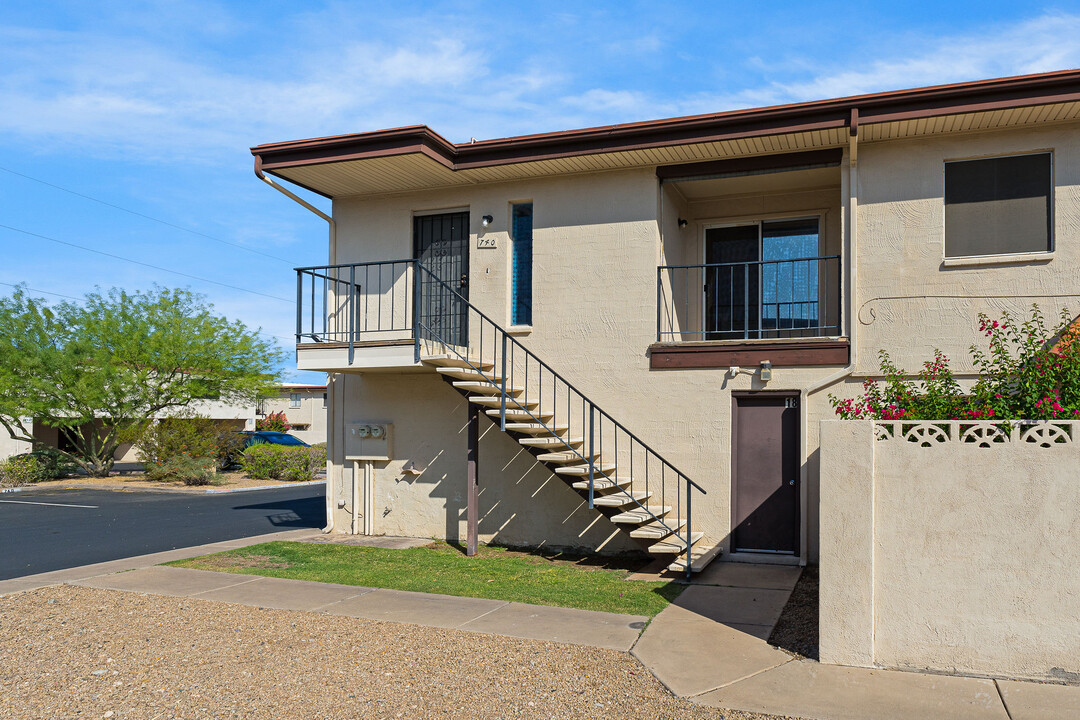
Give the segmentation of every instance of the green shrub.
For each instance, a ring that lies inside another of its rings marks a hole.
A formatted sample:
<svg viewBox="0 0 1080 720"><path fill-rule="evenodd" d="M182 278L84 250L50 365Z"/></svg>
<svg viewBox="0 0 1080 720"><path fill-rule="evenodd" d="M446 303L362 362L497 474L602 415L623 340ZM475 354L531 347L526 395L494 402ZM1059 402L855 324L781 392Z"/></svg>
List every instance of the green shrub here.
<svg viewBox="0 0 1080 720"><path fill-rule="evenodd" d="M1080 326L1074 325L1069 312L1063 308L1057 325L1050 325L1037 305L1032 305L1030 317L1022 320L1004 311L1000 320L992 320L984 314L978 314L979 330L988 340L986 349L973 345L969 352L979 377L969 391L964 393L951 371L948 358L937 349L933 360L926 361L915 379L904 370L895 366L885 350L879 351L882 382L870 377L864 381L862 396L855 398L829 397L837 414L844 419L868 418L895 421L933 420L1059 420L1080 419Z"/></svg>
<svg viewBox="0 0 1080 720"><path fill-rule="evenodd" d="M212 458L199 458L184 456L178 456L167 460L155 467L153 479L163 481L179 481L188 486L199 486L211 484L216 475L216 461Z"/></svg>
<svg viewBox="0 0 1080 720"><path fill-rule="evenodd" d="M51 479L46 472L41 461L32 454L21 454L0 461L0 487L10 487L36 483L45 480Z"/></svg>
<svg viewBox="0 0 1080 720"><path fill-rule="evenodd" d="M48 480L62 478L74 474L78 467L73 461L53 448L45 447L27 454L29 456L35 458L39 466L39 470L43 480Z"/></svg>
<svg viewBox="0 0 1080 720"><path fill-rule="evenodd" d="M211 460L214 470L223 470L242 446L245 437L235 431L230 423L202 417L188 418L169 418L148 425L137 440L138 458L144 465L147 478L153 480L169 481L179 479L174 471L175 467L186 466L183 459ZM180 461L179 466L172 461Z"/></svg>
<svg viewBox="0 0 1080 720"><path fill-rule="evenodd" d="M250 477L257 479L270 479L292 481L309 481L314 479L317 472L325 467L326 453L325 448L274 445L267 443L250 446L243 452L241 463L244 470Z"/></svg>

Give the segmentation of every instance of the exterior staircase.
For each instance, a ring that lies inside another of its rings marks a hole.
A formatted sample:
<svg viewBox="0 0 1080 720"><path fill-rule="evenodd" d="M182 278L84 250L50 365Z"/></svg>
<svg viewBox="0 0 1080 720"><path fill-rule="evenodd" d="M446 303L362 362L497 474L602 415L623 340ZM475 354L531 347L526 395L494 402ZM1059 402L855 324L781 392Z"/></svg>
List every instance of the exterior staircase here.
<svg viewBox="0 0 1080 720"><path fill-rule="evenodd" d="M522 344L422 266L417 272L428 274L421 286L437 289L441 316L418 314L415 331L417 360L437 371L447 383L478 406L508 435L588 501L589 505L654 556L670 560L667 570L687 575L699 571L720 554L719 544L693 528L692 495L706 492L581 393ZM443 340L468 336L468 347Z"/></svg>

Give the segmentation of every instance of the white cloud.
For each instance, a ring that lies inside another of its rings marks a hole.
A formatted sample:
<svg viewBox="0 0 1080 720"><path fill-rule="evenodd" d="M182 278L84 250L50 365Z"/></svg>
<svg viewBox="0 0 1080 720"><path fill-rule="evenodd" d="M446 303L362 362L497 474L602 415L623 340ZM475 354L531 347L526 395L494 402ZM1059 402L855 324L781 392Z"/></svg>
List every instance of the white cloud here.
<svg viewBox="0 0 1080 720"><path fill-rule="evenodd" d="M751 63L770 74L813 74L811 78L798 81L773 81L764 86L726 94L702 94L683 104L685 112L714 112L720 110L842 97L867 93L1041 72L1080 67L1080 45L1074 41L1080 34L1080 16L1061 13L1050 13L1017 24L985 28L975 33L909 40L904 55L878 58L862 63L845 61L845 69L837 71L827 66L815 65L802 58L772 66L757 57Z"/></svg>
<svg viewBox="0 0 1080 720"><path fill-rule="evenodd" d="M257 51L253 38L242 35L242 22L223 13L211 14L207 29L197 33L189 21L185 39L167 43L151 15L138 15L105 34L0 26L0 108L0 132L42 148L106 157L175 162L234 163L245 155L248 144L424 123L451 139L485 138L773 104L1080 66L1080 16L1053 12L1020 23L947 36L895 39L872 61L864 48L853 48L850 54L743 59L741 68L767 80L755 87L721 88L685 94L685 85L635 85L635 77L619 71L620 56L576 46L562 54L556 44L521 52L515 44L475 43L455 24L419 23L408 28L363 33L350 26L328 28L326 15L298 22L278 51ZM728 85L740 75L735 65L719 73L672 55L666 58L673 71L705 79L721 74ZM663 44L655 34L628 39L626 53L663 55ZM250 43L253 52L236 58L214 44L221 41ZM178 12L172 3L162 2L162 9Z"/></svg>

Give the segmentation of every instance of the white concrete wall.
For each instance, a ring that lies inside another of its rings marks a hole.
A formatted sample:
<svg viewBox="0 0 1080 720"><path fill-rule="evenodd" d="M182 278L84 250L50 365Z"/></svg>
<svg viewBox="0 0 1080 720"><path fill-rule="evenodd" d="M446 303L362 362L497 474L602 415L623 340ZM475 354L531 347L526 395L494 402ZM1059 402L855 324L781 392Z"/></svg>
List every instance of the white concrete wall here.
<svg viewBox="0 0 1080 720"><path fill-rule="evenodd" d="M0 460L31 451L31 444L27 442L12 439L5 429L0 428Z"/></svg>
<svg viewBox="0 0 1080 720"><path fill-rule="evenodd" d="M822 423L820 651L822 662L1069 681L1080 680L1080 573L1080 487L1072 470L1080 466L1080 423L1055 423L1065 434L1060 441L1030 442L1032 428L1016 429L1010 441L984 447L959 439L978 424L944 423L950 437L928 440L925 448L903 434L910 426L895 425L894 437L877 441L870 421L831 421Z"/></svg>

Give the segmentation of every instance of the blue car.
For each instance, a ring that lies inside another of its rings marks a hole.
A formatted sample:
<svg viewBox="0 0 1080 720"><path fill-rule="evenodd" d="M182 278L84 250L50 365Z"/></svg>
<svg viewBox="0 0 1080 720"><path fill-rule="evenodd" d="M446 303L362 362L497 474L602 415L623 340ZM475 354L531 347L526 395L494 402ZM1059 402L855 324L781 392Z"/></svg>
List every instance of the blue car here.
<svg viewBox="0 0 1080 720"><path fill-rule="evenodd" d="M241 431L240 434L245 436L245 441L243 450L254 445L267 443L272 444L290 446L310 447L310 445L296 437L284 432L274 431Z"/></svg>

